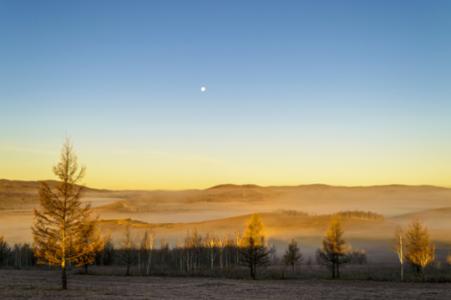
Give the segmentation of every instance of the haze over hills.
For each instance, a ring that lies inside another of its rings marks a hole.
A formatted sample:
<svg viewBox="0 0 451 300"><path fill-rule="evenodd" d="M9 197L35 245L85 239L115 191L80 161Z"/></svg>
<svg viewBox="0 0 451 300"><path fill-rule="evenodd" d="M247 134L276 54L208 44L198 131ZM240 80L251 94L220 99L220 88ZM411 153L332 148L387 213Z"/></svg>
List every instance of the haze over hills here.
<svg viewBox="0 0 451 300"><path fill-rule="evenodd" d="M388 216L392 216L425 210L451 206L451 189L442 187L428 186L387 185L381 186L355 187L332 186L319 184L292 186L271 186L265 187L254 185L239 185L225 184L202 190L191 190L169 191L160 190L146 191L115 191L89 188L85 189L84 200L89 201L102 213L122 213L127 214L144 213L177 212L213 210L227 203L227 210L242 213L260 211L271 211L279 209L300 210L311 213L331 213L343 210L358 210L371 211ZM0 180L0 210L28 209L38 206L38 182ZM50 185L54 185L56 181L47 181Z"/></svg>
<svg viewBox="0 0 451 300"><path fill-rule="evenodd" d="M39 204L39 197L38 193L41 181L25 181L13 180L0 179L0 210L28 210L37 207ZM111 193L107 190L96 189L85 187L85 199L96 198L102 198L102 196L110 198ZM42 181L43 182L47 183L51 188L56 187L57 181L53 180Z"/></svg>
<svg viewBox="0 0 451 300"><path fill-rule="evenodd" d="M144 229L152 229L159 239L164 239L174 244L182 240L188 231L198 230L202 234L208 233L223 237L231 235L241 231L250 213L260 213L266 226L268 237L276 244L282 244L292 238L300 238L308 251L313 251L318 245L332 214L345 211L355 211L344 217L346 236L353 241L354 246L360 248L367 246L374 250L386 248L396 226L406 224L415 218L422 219L430 228L433 239L445 242L450 241L451 223L451 189L432 186L417 186L395 185L360 187L345 187L324 185L274 186L242 185L224 184L202 190L160 191L116 191L86 188L83 200L91 203L99 217L103 232L120 240L125 224L131 224L137 233ZM0 180L0 233L12 242L24 242L31 241L32 209L39 206L38 195L39 182ZM362 211L371 212L367 217L362 217ZM47 182L54 186L54 181Z"/></svg>

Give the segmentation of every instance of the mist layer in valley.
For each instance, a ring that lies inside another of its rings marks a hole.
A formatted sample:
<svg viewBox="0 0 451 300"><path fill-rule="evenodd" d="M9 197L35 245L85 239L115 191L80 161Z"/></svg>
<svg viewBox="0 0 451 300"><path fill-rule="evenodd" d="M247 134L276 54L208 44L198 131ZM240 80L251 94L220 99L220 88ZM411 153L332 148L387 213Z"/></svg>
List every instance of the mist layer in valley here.
<svg viewBox="0 0 451 300"><path fill-rule="evenodd" d="M157 240L163 239L173 245L183 240L187 232L196 230L200 233L214 235L221 238L234 235L241 232L250 214L260 212L269 239L278 249L282 249L290 239L297 238L307 253L313 253L319 246L326 227L333 215L341 211L345 230L345 235L354 248L363 248L367 250L370 257L376 258L384 256L388 252L395 228L400 225L404 226L414 219L420 219L427 225L434 240L440 244L451 242L451 189L431 186L409 186L397 185L362 187L339 187L323 185L286 186L278 187L264 187L253 185L222 185L203 190L161 191L115 191L86 188L83 201L91 203L100 220L102 232L119 242L127 225L131 226L137 239L143 230L153 230ZM39 182L32 182L0 180L0 233L10 242L31 242L31 225L33 221L33 209L39 206L38 192ZM51 185L56 182L47 182Z"/></svg>

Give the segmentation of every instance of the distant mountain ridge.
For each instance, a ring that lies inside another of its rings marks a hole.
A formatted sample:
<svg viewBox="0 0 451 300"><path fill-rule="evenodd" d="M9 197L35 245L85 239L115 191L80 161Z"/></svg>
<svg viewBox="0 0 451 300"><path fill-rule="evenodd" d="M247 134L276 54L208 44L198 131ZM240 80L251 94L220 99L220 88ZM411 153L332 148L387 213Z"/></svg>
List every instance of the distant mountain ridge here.
<svg viewBox="0 0 451 300"><path fill-rule="evenodd" d="M271 185L265 186L254 184L239 184L228 183L224 184L220 184L203 189L187 189L173 190L151 189L120 189L116 190L112 189L98 188L84 186L87 190L101 192L152 192L156 191L163 192L168 192L201 190L230 189L236 188L241 189L247 189L245 188L255 189L288 188L325 189L332 188L355 189L366 189L373 188L377 189L396 188L414 188L437 189L451 190L451 188L427 184L421 185L394 184L376 185L358 185L354 186L340 185L332 185L319 183L292 185ZM51 185L55 185L59 181L50 179L44 180L15 180L0 178L0 190L4 188L38 188L41 182L45 182Z"/></svg>
<svg viewBox="0 0 451 300"><path fill-rule="evenodd" d="M206 215L213 210L223 216L249 213L253 211L298 210L322 214L345 210L361 210L370 211L387 216L392 216L451 206L451 189L428 185L418 185L412 186L395 184L391 185L359 186L352 187L317 184L290 186L262 186L251 184L223 184L204 189L196 189L172 191L166 190L133 191L123 190L118 191L85 187L84 199L93 203L100 214L157 214L174 212L179 216L181 212L198 214L202 212ZM0 210L31 209L38 205L39 181L21 181L0 179ZM58 182L50 180L46 182L54 186Z"/></svg>
<svg viewBox="0 0 451 300"><path fill-rule="evenodd" d="M51 187L55 187L59 182L55 180L31 181L13 180L0 179L0 210L13 209L30 209L34 207L38 204L39 198L38 194L39 192L39 188L42 182L46 183ZM96 195L104 193L108 193L111 191L105 190L96 189L85 187L85 193L89 195Z"/></svg>
<svg viewBox="0 0 451 300"><path fill-rule="evenodd" d="M11 188L18 189L16 188L31 189L38 189L41 183L46 183L50 185L51 186L55 186L60 182L56 180L46 180L34 181L20 180L16 180L0 179L0 191L4 190L5 189ZM91 191L105 192L109 192L111 190L103 189L92 188L90 187L84 186L85 189Z"/></svg>

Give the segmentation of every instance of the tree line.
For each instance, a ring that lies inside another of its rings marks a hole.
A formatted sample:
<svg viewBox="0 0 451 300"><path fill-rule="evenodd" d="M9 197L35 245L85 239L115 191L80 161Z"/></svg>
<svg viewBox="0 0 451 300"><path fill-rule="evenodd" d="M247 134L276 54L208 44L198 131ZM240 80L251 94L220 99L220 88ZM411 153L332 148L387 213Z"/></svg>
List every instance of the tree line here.
<svg viewBox="0 0 451 300"><path fill-rule="evenodd" d="M36 265L37 260L31 245L27 243L21 244L15 244L11 247L4 239L4 238L0 236L0 267L13 267L18 269L22 268L29 267Z"/></svg>

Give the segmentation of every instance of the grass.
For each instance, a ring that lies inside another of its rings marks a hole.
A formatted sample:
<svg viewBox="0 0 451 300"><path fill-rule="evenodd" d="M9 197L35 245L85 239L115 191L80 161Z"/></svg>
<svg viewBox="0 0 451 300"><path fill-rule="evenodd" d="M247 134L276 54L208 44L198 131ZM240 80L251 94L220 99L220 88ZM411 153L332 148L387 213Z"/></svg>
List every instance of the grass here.
<svg viewBox="0 0 451 300"><path fill-rule="evenodd" d="M48 270L0 270L0 299L147 299L292 299L437 299L451 299L451 283L380 282L356 280L293 279L281 280L274 280L268 279L255 281L234 279L195 277L163 277L88 275L80 275L72 272L69 277L69 290L65 291L61 290L59 272Z"/></svg>

